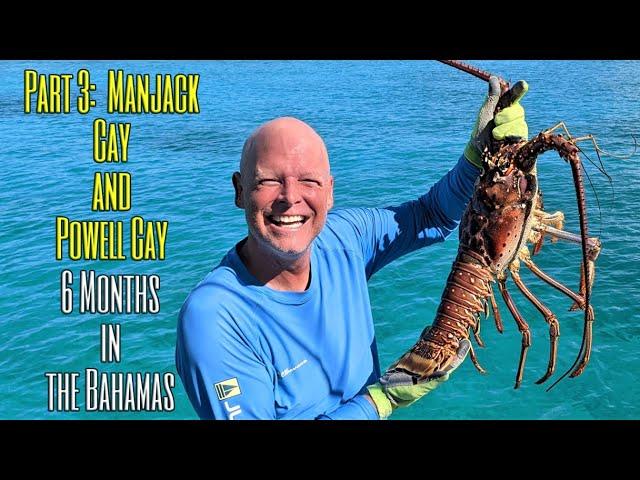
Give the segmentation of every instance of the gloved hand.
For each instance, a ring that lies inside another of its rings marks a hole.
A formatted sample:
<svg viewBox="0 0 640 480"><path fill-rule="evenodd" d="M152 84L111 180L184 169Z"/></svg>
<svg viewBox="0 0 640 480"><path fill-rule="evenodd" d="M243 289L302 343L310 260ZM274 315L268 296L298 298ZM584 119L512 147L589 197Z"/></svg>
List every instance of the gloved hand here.
<svg viewBox="0 0 640 480"><path fill-rule="evenodd" d="M478 167L482 169L481 152L489 145L491 134L495 140L503 140L508 137L528 140L528 129L525 119L524 109L519 103L521 99L528 90L528 85L526 81L522 80L513 85L511 89L505 94L510 100L509 105L494 116L495 109L500 99L500 83L498 77L492 76L489 81L489 93L479 112L471 137L465 149L464 154L468 161Z"/></svg>
<svg viewBox="0 0 640 480"><path fill-rule="evenodd" d="M464 360L470 348L470 341L462 339L455 358L445 371L436 372L426 380L418 381L412 376L406 372L389 370L382 376L378 382L367 387L368 392L376 407L381 419L387 419L395 409L409 406L434 389L441 383L448 380L449 376Z"/></svg>

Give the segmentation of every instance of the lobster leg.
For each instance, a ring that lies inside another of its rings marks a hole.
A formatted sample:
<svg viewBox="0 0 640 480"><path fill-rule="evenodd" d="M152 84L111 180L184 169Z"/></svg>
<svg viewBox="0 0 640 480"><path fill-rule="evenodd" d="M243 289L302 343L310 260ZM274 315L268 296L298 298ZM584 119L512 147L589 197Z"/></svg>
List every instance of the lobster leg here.
<svg viewBox="0 0 640 480"><path fill-rule="evenodd" d="M479 363L473 347L471 343L468 344L470 345L469 354L472 361L472 362L476 368L481 374L485 374L487 372L483 368Z"/></svg>
<svg viewBox="0 0 640 480"><path fill-rule="evenodd" d="M555 288L569 296L581 309L585 309L585 297L577 294L544 273L529 257L528 250L522 249L520 253L522 254L521 258L527 267L537 276ZM577 362L576 367L569 376L575 377L581 374L588 363L590 358L591 352L592 333L593 323L595 318L592 306L588 305L585 314L585 321L583 335L583 348L580 350L584 352L581 359ZM562 377L554 383L548 390L550 389L562 379Z"/></svg>
<svg viewBox="0 0 640 480"><path fill-rule="evenodd" d="M545 217L540 225L534 225L533 229L539 232L543 235L549 235L553 241L559 239L574 243L582 244L581 236L560 229L555 225L553 226L549 225ZM596 237L588 237L586 249L587 251L587 259L589 271L589 292L591 292L595 277L595 262L601 250L601 241ZM586 286L584 266L581 262L580 275L580 293L584 298L586 291ZM573 311L583 307L576 301L569 310Z"/></svg>
<svg viewBox="0 0 640 480"><path fill-rule="evenodd" d="M510 265L509 269L516 285L523 294L540 312L549 326L550 340L550 354L548 367L546 373L535 383L540 384L544 382L554 373L555 369L557 354L557 343L560 333L557 318L550 309L545 306L525 285L521 279L519 273L519 262L517 259Z"/></svg>
<svg viewBox="0 0 640 480"><path fill-rule="evenodd" d="M565 124L563 120L552 127L544 131L543 133L548 134L552 133L556 130L558 129L562 129L566 133L569 138L573 138L572 137Z"/></svg>
<svg viewBox="0 0 640 480"><path fill-rule="evenodd" d="M527 351L531 343L531 337L529 327L528 325L517 309L510 295L506 289L505 283L506 279L504 276L498 279L498 285L503 298L508 308L515 320L522 335L522 345L518 369L516 377L515 389L519 388L522 380Z"/></svg>
<svg viewBox="0 0 640 480"><path fill-rule="evenodd" d="M541 270L531 259L528 250L522 249L519 253L520 257L519 257L532 272L539 278L563 293L566 295L579 305L579 308L584 308L585 302L584 298L567 287L554 279Z"/></svg>
<svg viewBox="0 0 640 480"><path fill-rule="evenodd" d="M503 325L500 313L496 302L491 283L488 283L488 286L490 294L490 301L493 314L497 329L499 333L503 333Z"/></svg>
<svg viewBox="0 0 640 480"><path fill-rule="evenodd" d="M476 321L475 325L472 326L472 331L474 338L479 346L484 348L486 346L480 336L480 320L481 320L479 315L476 315Z"/></svg>
<svg viewBox="0 0 640 480"><path fill-rule="evenodd" d="M570 141L575 144L578 142L586 140L590 140L593 144L597 152L602 150L604 152L598 145L596 142L595 137L591 134L579 137L575 137L571 134L563 121L562 121L557 124L544 132L545 134L549 134L556 130L560 129L564 131Z"/></svg>

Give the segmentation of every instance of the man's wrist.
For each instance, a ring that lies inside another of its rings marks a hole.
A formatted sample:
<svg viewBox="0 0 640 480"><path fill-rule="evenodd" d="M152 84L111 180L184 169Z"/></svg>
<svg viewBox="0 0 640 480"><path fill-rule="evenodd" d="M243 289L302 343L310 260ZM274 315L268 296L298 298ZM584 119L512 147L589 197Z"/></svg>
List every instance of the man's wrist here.
<svg viewBox="0 0 640 480"><path fill-rule="evenodd" d="M464 156L467 161L478 168L482 169L482 161L481 156L478 150L472 143L472 141L469 141L466 146L464 152Z"/></svg>

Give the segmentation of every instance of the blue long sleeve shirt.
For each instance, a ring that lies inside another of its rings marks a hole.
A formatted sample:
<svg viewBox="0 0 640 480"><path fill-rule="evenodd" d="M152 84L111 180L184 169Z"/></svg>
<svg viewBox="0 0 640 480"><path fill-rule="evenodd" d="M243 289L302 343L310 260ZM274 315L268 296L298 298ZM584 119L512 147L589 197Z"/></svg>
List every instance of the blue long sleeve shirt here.
<svg viewBox="0 0 640 480"><path fill-rule="evenodd" d="M396 258L422 247L444 240L454 231L470 198L479 171L463 158L422 197L395 207L342 209L329 212L325 227L311 245L311 283L305 292L276 291L262 284L249 273L234 247L189 295L179 314L176 353L176 366L190 400L198 415L204 419L379 419L376 410L364 396L366 386L378 380L380 371L367 282L373 274Z"/></svg>

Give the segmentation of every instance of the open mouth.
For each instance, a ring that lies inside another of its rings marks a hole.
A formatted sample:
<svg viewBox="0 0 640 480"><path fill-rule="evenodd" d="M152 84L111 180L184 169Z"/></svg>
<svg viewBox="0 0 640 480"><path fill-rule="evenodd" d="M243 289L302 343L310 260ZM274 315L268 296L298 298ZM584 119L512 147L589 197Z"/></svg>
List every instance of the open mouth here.
<svg viewBox="0 0 640 480"><path fill-rule="evenodd" d="M299 215L268 215L267 217L270 222L276 226L285 228L294 229L301 227L308 219L310 217Z"/></svg>

